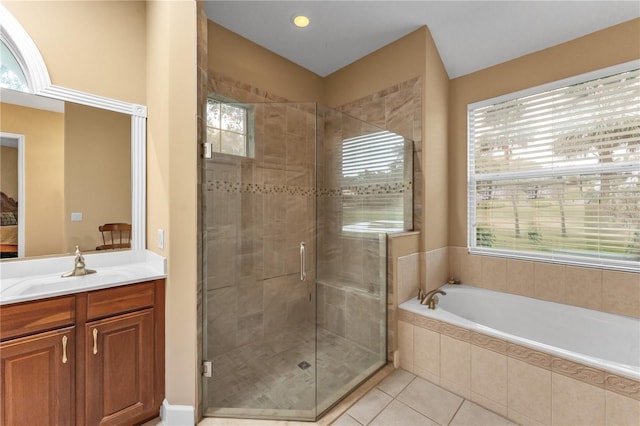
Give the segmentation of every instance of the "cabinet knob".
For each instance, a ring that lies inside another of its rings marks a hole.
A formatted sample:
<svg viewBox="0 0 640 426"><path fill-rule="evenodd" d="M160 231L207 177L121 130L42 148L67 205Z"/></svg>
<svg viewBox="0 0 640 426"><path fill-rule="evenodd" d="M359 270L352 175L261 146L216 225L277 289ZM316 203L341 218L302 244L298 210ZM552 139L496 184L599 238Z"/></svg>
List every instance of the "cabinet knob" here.
<svg viewBox="0 0 640 426"><path fill-rule="evenodd" d="M92 333L93 335L93 353L94 355L98 353L97 342L98 331L97 328L94 328Z"/></svg>
<svg viewBox="0 0 640 426"><path fill-rule="evenodd" d="M68 360L67 355L67 344L68 338L67 336L63 336L62 339L62 349L63 347L62 362L64 364L66 364Z"/></svg>

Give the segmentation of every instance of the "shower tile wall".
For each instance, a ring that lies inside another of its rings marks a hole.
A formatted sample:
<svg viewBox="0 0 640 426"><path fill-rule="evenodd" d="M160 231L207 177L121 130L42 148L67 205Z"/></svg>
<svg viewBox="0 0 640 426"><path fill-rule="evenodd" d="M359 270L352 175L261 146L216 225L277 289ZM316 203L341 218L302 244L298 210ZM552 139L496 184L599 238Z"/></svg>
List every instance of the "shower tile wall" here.
<svg viewBox="0 0 640 426"><path fill-rule="evenodd" d="M423 192L422 181L422 78L416 77L336 108L344 113L398 134L414 141L413 166L413 209L405 207L405 215L414 217L405 217L405 221L412 218L414 230L418 231L422 229L422 196ZM387 312L387 320L390 325L387 329L387 357L389 361L393 360L393 352L397 345L393 324L397 323L397 308L394 304L393 289L391 282L393 275L391 259L388 259ZM335 259L345 258L339 250L340 246L336 243L334 250L323 250L324 253L334 254ZM366 267L367 274L371 274L375 269Z"/></svg>
<svg viewBox="0 0 640 426"><path fill-rule="evenodd" d="M422 129L422 77L416 77L336 108L339 111L395 133L414 141L413 170L413 229L417 231L423 229L420 221L422 217Z"/></svg>
<svg viewBox="0 0 640 426"><path fill-rule="evenodd" d="M254 106L254 122L255 158L246 158L216 154L207 164L206 172L207 206L217 206L207 211L207 251L217 255L208 257L207 272L208 354L215 356L290 327L297 327L305 323L313 325L313 310L308 308L308 291L312 281L302 286L299 279L299 242L306 241L308 250L309 268L313 268L315 215L314 208L314 176L315 106L311 104L265 104ZM209 88L219 94L243 101L274 100L267 95L214 74L209 77Z"/></svg>
<svg viewBox="0 0 640 426"><path fill-rule="evenodd" d="M283 223L308 217L314 220L313 197L288 194L239 194L230 188L208 195L218 197L214 202L225 203L228 207L214 228L208 231L208 250L225 253L225 257L218 257L209 265L208 296L211 312L218 312L221 321L209 321L217 328L208 334L219 337L227 349L296 321L301 313L285 312L300 295L281 291L290 287L298 270L297 244L288 244L294 241L307 241L307 249L313 248L312 239L306 236L289 236L281 231ZM386 241L384 237L360 238L339 237L335 231L340 227L341 205L339 197L323 195L322 191L333 187L323 178L330 174L325 161L318 159L319 212L322 216L317 232L321 249L318 274L322 279L317 288L319 325L372 351L377 351L381 342L379 326L374 324L369 312L363 307L375 305L378 311L384 308L373 284L386 281L387 276ZM270 144L256 146L256 162L226 158L208 171L208 180L262 184L279 188L282 192L290 188L312 188L313 180L300 170L296 152L304 135L294 130L302 123L302 113L274 109L266 114L262 129L256 120L256 139L260 131L270 132ZM413 211L414 228L419 230L421 182L420 174L421 140L421 78L415 78L340 107L340 111L388 129L414 140ZM219 74L210 72L208 90L242 102L282 102L286 99ZM362 134L362 123L357 120L348 120L333 127L320 114L317 127L319 141L324 142L325 155L332 155L329 141ZM263 239L247 238L241 242L233 236L241 224L232 212L247 211L252 199L255 205L251 208L263 208L262 223L253 223L254 235L259 235L264 227L271 233ZM234 258L241 264L242 277L236 277ZM286 113L286 128L279 128L277 122ZM273 169L284 164L288 167L283 175ZM308 149L314 150L309 133L306 137ZM258 308L273 303L278 305L271 310ZM307 201L306 210L300 205L303 198ZM238 170L238 162L242 163L242 175ZM315 259L314 253L308 253L308 259ZM390 312L389 319L395 319L395 312ZM285 211L298 217L286 217ZM289 254L282 254L286 246ZM261 160L264 167L256 166ZM409 208L406 214L412 216ZM241 288L244 297L239 296Z"/></svg>
<svg viewBox="0 0 640 426"><path fill-rule="evenodd" d="M345 233L342 228L342 217L343 201L346 197L359 198L361 204L368 195L344 195L337 177L342 175L341 164L342 145L344 139L369 133L376 130L373 126L333 111L328 111L320 115L324 137L318 139L318 154L320 167L317 175L319 191L317 207L319 216L322 220L318 221L318 274L317 291L318 325L365 348L374 353L378 353L383 349L385 332L384 326L379 319L384 316L385 300L383 293L386 281L386 239L384 235L372 234L366 235Z"/></svg>

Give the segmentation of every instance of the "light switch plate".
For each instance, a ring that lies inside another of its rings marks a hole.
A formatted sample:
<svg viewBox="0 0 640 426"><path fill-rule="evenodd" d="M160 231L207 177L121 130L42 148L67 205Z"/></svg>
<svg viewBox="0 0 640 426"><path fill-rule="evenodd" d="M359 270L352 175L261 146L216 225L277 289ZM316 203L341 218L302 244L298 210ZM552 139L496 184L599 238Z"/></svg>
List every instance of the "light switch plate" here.
<svg viewBox="0 0 640 426"><path fill-rule="evenodd" d="M162 229L158 229L158 248L163 249L164 247L164 230Z"/></svg>

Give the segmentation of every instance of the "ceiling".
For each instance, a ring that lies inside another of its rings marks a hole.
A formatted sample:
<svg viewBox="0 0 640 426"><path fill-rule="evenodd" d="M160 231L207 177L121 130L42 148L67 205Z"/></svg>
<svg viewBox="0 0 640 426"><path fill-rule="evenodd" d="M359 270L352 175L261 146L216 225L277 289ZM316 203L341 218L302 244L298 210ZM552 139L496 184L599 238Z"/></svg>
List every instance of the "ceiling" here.
<svg viewBox="0 0 640 426"><path fill-rule="evenodd" d="M242 0L226 1L210 0L205 3L205 9L210 20L323 77L425 25L429 27L449 77L454 78L543 49L640 16L640 1L628 1L246 1ZM294 27L290 21L295 14L306 14L312 23L305 30Z"/></svg>

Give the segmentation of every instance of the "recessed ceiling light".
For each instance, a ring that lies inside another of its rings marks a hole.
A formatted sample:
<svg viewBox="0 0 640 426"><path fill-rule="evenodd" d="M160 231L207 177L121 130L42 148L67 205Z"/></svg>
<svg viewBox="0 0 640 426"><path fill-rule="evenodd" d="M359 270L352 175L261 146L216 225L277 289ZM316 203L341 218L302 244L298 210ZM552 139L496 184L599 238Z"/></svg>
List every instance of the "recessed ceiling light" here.
<svg viewBox="0 0 640 426"><path fill-rule="evenodd" d="M307 27L310 23L310 19L306 16L302 15L294 15L292 19L292 22L295 26L299 28L303 28Z"/></svg>

